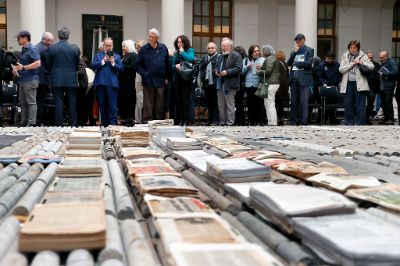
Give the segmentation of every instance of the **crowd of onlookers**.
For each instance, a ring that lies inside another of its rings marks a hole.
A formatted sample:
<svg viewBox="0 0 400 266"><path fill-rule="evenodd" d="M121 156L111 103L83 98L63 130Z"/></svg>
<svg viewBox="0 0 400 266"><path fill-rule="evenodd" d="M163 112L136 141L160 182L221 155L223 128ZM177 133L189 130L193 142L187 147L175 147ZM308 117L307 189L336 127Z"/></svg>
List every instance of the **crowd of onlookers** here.
<svg viewBox="0 0 400 266"><path fill-rule="evenodd" d="M379 53L379 62L375 61L372 51L363 52L359 41L352 40L338 62L333 51L327 51L322 60L314 55L314 49L306 45L306 37L301 33L296 35L294 49L287 57L282 50L276 50L270 45L251 45L247 50L241 46L235 46L230 38L223 38L221 43L208 42L206 54L202 59L197 56L187 36L181 35L176 38L172 49L158 41L160 34L157 29L149 29L148 40L125 40L122 44L122 56L114 52L114 41L110 38L105 38L91 62L81 55L79 47L68 42L70 31L64 27L58 30L58 40L55 44L53 35L48 32L44 33L40 42L35 46L31 44L31 34L27 31L21 31L15 36L22 49L16 56L4 50L0 52L0 81L12 81L18 83L18 94L21 111L20 126L55 125L60 126L67 125L63 114L67 113L69 126L95 125L98 119L104 126L121 124L129 126L155 119L173 118L176 125L193 125L195 121L195 105L203 105L207 111L205 118L208 124L225 126L240 125L283 125L285 120L285 110L290 110L290 117L285 124L304 125L310 124L312 106L321 106L321 98L336 107L318 113L318 121L334 124L341 123L338 119L336 106L344 107L344 125L360 125L371 124L378 111L382 108L384 119L381 123L390 125L394 124L393 98L400 102L400 90L395 90L399 79L398 66L386 50ZM45 101L51 94L54 109L51 113Z"/></svg>

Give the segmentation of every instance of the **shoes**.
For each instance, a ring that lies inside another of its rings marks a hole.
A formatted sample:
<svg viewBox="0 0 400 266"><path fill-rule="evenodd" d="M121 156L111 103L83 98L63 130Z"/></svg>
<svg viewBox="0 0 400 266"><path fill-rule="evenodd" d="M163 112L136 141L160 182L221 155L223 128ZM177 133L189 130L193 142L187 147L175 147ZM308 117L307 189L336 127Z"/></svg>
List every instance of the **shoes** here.
<svg viewBox="0 0 400 266"><path fill-rule="evenodd" d="M383 123L386 125L394 125L394 121L392 120L388 120Z"/></svg>
<svg viewBox="0 0 400 266"><path fill-rule="evenodd" d="M215 121L211 123L210 122L210 126L217 126L220 124L216 121Z"/></svg>

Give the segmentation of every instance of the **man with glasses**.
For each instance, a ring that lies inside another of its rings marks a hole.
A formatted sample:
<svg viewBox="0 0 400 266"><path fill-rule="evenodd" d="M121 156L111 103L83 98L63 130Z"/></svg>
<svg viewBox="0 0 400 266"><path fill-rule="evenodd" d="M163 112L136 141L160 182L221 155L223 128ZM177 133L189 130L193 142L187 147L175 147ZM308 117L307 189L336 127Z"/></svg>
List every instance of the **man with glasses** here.
<svg viewBox="0 0 400 266"><path fill-rule="evenodd" d="M117 106L119 85L118 76L118 71L122 71L123 67L121 57L113 51L113 40L110 38L104 38L104 51L96 54L92 64L92 69L96 71L95 80L94 78L93 86L95 86L99 102L101 118L101 122L103 126L113 125L117 125Z"/></svg>
<svg viewBox="0 0 400 266"><path fill-rule="evenodd" d="M41 66L40 55L37 49L31 43L31 34L25 30L21 30L16 36L18 43L22 48L19 59L19 63L14 68L14 75L18 77L19 91L19 99L21 107L21 126L36 126L37 107L36 100L36 95L39 82L39 67Z"/></svg>
<svg viewBox="0 0 400 266"><path fill-rule="evenodd" d="M217 97L216 83L217 77L213 69L215 69L219 56L220 56L217 51L217 45L211 41L207 46L207 53L209 54L203 57L200 63L200 77L201 81L205 94L205 99L208 111L208 124L213 126L217 126L219 122L218 104Z"/></svg>

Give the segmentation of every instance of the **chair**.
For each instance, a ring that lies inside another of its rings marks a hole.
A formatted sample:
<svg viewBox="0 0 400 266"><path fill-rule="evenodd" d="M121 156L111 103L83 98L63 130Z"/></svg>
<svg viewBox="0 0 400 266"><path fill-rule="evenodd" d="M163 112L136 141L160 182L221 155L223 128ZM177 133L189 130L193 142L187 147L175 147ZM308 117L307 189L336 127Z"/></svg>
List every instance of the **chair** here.
<svg viewBox="0 0 400 266"><path fill-rule="evenodd" d="M320 86L319 89L319 94L321 98L321 125L324 124L325 116L327 108L328 109L335 109L339 108L343 106L343 104L341 101L341 96L338 87L334 86Z"/></svg>

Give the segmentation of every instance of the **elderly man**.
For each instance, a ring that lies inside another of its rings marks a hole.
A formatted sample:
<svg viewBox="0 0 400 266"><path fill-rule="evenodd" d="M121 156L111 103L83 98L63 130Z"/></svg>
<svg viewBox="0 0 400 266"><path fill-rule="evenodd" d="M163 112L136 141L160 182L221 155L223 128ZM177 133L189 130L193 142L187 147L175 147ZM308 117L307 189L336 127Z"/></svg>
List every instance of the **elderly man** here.
<svg viewBox="0 0 400 266"><path fill-rule="evenodd" d="M231 39L227 38L223 38L221 42L221 46L222 56L218 60L216 66L215 73L218 78L216 87L217 91L219 115L220 125L224 125L233 126L235 119L235 99L236 91L240 89L240 75L243 66L242 59L241 55L234 50L233 49L233 43Z"/></svg>
<svg viewBox="0 0 400 266"><path fill-rule="evenodd" d="M39 85L37 91L36 99L37 105L37 116L36 123L39 125L43 125L45 121L44 120L44 109L47 96L49 89L49 72L47 71L46 64L48 52L48 47L54 43L54 39L53 34L49 32L45 32L42 36L41 41L35 46L40 54L41 62L41 66L39 69Z"/></svg>
<svg viewBox="0 0 400 266"><path fill-rule="evenodd" d="M291 117L293 125L306 125L308 117L308 103L310 88L313 84L313 69L312 69L314 54L314 49L311 48L305 45L306 39L303 34L297 34L294 39L295 43L294 51L292 51L287 62L288 66L292 67L290 72L289 83L291 90Z"/></svg>
<svg viewBox="0 0 400 266"><path fill-rule="evenodd" d="M36 95L39 82L39 72L38 68L41 66L40 55L38 51L31 43L31 34L27 31L24 30L19 32L16 36L18 43L22 48L19 59L19 63L14 70L14 75L19 76L18 82L19 86L19 99L21 107L21 126L35 126L36 124L37 107L36 102Z"/></svg>
<svg viewBox="0 0 400 266"><path fill-rule="evenodd" d="M63 126L64 122L63 114L64 112L64 92L68 99L69 123L70 126L77 126L77 113L76 109L77 99L77 92L78 84L76 71L78 71L79 63L79 51L68 43L69 35L70 33L68 28L63 27L58 30L59 42L51 46L49 49L47 61L47 67L50 72L50 84L52 87L54 103L55 103L55 124L58 126Z"/></svg>
<svg viewBox="0 0 400 266"><path fill-rule="evenodd" d="M381 103L384 116L384 125L394 125L393 97L398 73L398 69L397 65L393 59L389 58L389 54L386 50L379 53L379 59L380 63L378 72L380 77L380 91Z"/></svg>
<svg viewBox="0 0 400 266"><path fill-rule="evenodd" d="M137 72L142 76L143 90L143 122L145 123L153 119L164 119L164 114L163 101L164 85L167 84L167 78L169 70L169 55L167 47L158 41L160 35L158 30L153 28L149 30L148 36L149 41L146 45L142 46L138 54L135 65Z"/></svg>
<svg viewBox="0 0 400 266"><path fill-rule="evenodd" d="M120 55L113 52L113 40L110 38L104 38L104 51L97 53L92 63L92 69L96 71L95 80L94 78L93 86L95 86L100 106L101 122L103 126L113 125L117 125L117 106L119 85L118 74L119 71L123 70L123 67Z"/></svg>

